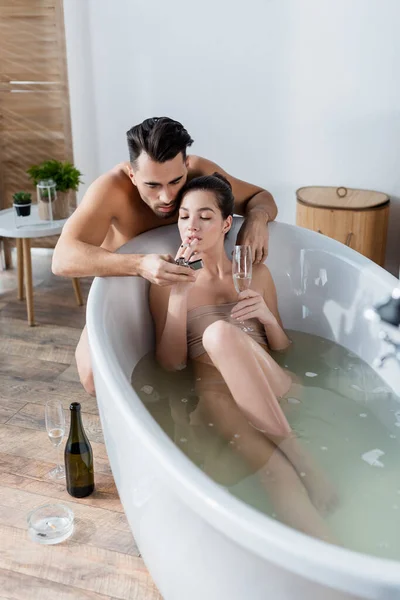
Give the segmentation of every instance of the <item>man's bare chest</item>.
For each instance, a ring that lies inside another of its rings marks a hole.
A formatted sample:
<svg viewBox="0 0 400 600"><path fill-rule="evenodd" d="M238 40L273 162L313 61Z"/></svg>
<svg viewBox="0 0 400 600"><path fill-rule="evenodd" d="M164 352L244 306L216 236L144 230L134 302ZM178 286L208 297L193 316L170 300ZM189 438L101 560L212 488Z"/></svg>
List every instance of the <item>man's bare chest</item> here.
<svg viewBox="0 0 400 600"><path fill-rule="evenodd" d="M176 223L177 219L173 219L163 220L156 217L153 213L140 210L136 210L131 206L127 206L126 210L113 219L111 223L105 239L101 246L111 251L114 251L130 240L147 231L167 225L172 223Z"/></svg>

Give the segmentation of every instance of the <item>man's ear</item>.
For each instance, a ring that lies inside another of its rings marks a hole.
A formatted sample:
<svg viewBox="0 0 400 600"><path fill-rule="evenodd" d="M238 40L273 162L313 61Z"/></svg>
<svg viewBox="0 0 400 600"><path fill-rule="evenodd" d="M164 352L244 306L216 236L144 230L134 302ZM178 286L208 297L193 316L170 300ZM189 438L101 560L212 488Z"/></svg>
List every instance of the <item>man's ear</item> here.
<svg viewBox="0 0 400 600"><path fill-rule="evenodd" d="M135 177L135 174L131 166L129 166L128 169L129 178L130 178L132 182L135 186L137 185Z"/></svg>

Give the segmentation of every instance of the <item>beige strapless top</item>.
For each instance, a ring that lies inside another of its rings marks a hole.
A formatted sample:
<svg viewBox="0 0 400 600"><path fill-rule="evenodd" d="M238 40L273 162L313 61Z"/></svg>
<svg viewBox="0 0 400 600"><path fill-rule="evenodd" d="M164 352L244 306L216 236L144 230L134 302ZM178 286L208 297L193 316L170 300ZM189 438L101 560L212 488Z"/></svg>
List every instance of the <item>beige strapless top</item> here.
<svg viewBox="0 0 400 600"><path fill-rule="evenodd" d="M232 307L237 303L235 302L218 305L205 305L189 310L187 314L187 332L188 358L193 359L206 352L201 341L205 330L209 325L218 320L224 320L234 325L240 329L242 328L241 323L235 319L231 319L230 314ZM250 327L254 330L246 332L249 335L259 344L267 345L267 339L264 327L257 319L247 319L244 324Z"/></svg>

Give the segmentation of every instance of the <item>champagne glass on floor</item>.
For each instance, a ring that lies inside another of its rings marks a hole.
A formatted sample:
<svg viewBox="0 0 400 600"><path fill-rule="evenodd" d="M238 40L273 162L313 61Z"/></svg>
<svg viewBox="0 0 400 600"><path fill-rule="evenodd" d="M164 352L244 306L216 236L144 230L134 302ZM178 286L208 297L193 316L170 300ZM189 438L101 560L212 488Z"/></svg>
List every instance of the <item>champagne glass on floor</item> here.
<svg viewBox="0 0 400 600"><path fill-rule="evenodd" d="M57 466L48 473L48 476L53 479L61 479L65 477L65 470L64 466L60 461L60 448L65 432L65 417L61 402L57 400L51 400L46 403L45 410L45 417L46 429L50 440L53 446L57 447Z"/></svg>
<svg viewBox="0 0 400 600"><path fill-rule="evenodd" d="M233 283L238 294L243 291L244 291L250 288L252 277L252 256L251 247L248 245L238 245L234 247L232 263L232 267ZM241 320L242 330L246 332L253 331L252 327L246 327L243 321Z"/></svg>

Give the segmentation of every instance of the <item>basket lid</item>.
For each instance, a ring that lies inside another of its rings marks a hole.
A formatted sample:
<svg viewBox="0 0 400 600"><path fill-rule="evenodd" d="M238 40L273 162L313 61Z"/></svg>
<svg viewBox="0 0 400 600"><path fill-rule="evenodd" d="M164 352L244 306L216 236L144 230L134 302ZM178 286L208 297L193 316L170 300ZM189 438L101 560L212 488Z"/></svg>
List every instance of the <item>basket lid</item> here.
<svg viewBox="0 0 400 600"><path fill-rule="evenodd" d="M301 187L296 191L297 199L300 203L314 207L350 210L364 210L377 207L389 203L389 197L384 193L371 190L363 190L343 187L317 186Z"/></svg>

